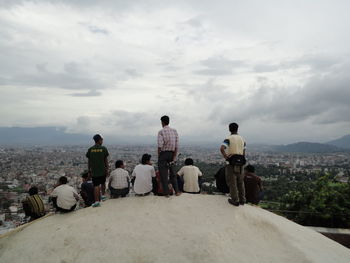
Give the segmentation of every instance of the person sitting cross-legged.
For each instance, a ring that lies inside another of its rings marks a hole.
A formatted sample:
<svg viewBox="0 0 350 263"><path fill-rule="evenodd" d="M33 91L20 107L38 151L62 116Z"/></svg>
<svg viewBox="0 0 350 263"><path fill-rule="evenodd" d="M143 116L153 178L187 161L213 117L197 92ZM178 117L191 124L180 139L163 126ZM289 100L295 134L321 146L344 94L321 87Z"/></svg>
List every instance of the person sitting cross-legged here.
<svg viewBox="0 0 350 263"><path fill-rule="evenodd" d="M143 154L141 161L141 164L138 164L134 169L132 175L135 179L134 184L134 191L136 195L140 196L149 195L152 190L153 186L152 182L152 178L156 176L154 167L152 166L151 159L151 155L147 154Z"/></svg>
<svg viewBox="0 0 350 263"><path fill-rule="evenodd" d="M59 179L59 183L57 187L55 188L51 194L52 199L54 207L56 208L56 211L63 212L70 212L75 210L78 199L79 201L79 196L76 190L71 186L67 185L68 180L66 176L61 176Z"/></svg>
<svg viewBox="0 0 350 263"><path fill-rule="evenodd" d="M81 189L80 193L84 201L85 207L87 207L91 206L94 202L94 187L92 181L90 180L88 172L84 172L82 175L82 178L83 182L81 185Z"/></svg>
<svg viewBox="0 0 350 263"><path fill-rule="evenodd" d="M27 198L22 201L23 209L25 213L26 216L30 216L30 221L34 220L41 217L45 215L45 207L42 199L38 194L38 189L36 186L32 186L28 191L29 195Z"/></svg>
<svg viewBox="0 0 350 263"><path fill-rule="evenodd" d="M255 174L255 167L251 165L247 165L244 169L244 177L245 193L247 202L251 203L256 205L262 200L264 192L263 193L262 181L260 177Z"/></svg>
<svg viewBox="0 0 350 263"><path fill-rule="evenodd" d="M192 164L194 164L193 159L189 158L188 157L185 161L185 166L184 166L178 171L178 175L183 177L184 184L183 185L183 191L186 193L196 194L200 193L199 181L199 177L201 177L203 173L199 170L200 169Z"/></svg>
<svg viewBox="0 0 350 263"><path fill-rule="evenodd" d="M127 170L125 170L125 165L123 161L122 160L118 160L115 164L116 169L112 171L109 180L109 191L110 189L111 198L125 197L129 192L130 183L130 179L129 174Z"/></svg>

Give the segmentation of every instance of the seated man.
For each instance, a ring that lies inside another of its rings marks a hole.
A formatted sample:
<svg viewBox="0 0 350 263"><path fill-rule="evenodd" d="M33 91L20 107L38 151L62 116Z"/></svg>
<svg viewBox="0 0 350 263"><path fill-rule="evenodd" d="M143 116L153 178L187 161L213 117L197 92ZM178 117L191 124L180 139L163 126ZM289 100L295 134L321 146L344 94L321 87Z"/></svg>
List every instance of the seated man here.
<svg viewBox="0 0 350 263"><path fill-rule="evenodd" d="M38 188L34 186L33 186L28 190L29 195L27 198L22 201L24 211L26 216L30 216L30 221L34 220L41 217L45 215L45 207L42 199L38 194Z"/></svg>
<svg viewBox="0 0 350 263"><path fill-rule="evenodd" d="M82 178L83 182L81 185L81 189L80 193L84 201L85 207L89 207L90 206L94 203L94 188L93 184L91 180L87 180L89 179L89 175L87 171L82 174Z"/></svg>
<svg viewBox="0 0 350 263"><path fill-rule="evenodd" d="M263 196L263 190L261 178L256 175L255 174L255 170L254 166L250 165L247 165L244 169L245 172L244 177L245 193L247 202L249 202L257 205L261 200Z"/></svg>
<svg viewBox="0 0 350 263"><path fill-rule="evenodd" d="M132 175L135 179L134 184L134 191L136 195L142 196L150 194L152 190L153 186L152 182L152 178L155 177L155 170L150 160L151 160L151 155L147 154L143 154L141 161L141 164L138 164L134 169Z"/></svg>
<svg viewBox="0 0 350 263"><path fill-rule="evenodd" d="M56 209L56 211L65 212L69 212L73 211L76 207L77 201L79 200L79 196L75 189L67 184L68 181L66 176L60 176L58 185L51 194L52 200L53 200L53 204Z"/></svg>
<svg viewBox="0 0 350 263"><path fill-rule="evenodd" d="M111 198L125 197L129 192L130 183L130 179L128 171L125 170L125 166L123 161L122 160L118 160L115 164L116 169L112 171L109 180L109 187L111 195Z"/></svg>
<svg viewBox="0 0 350 263"><path fill-rule="evenodd" d="M185 193L198 194L200 191L199 183L199 179L202 175L202 173L199 169L199 168L193 165L194 164L193 159L189 158L188 157L185 161L185 166L184 166L178 171L178 175L183 177L184 184L183 185L183 190Z"/></svg>

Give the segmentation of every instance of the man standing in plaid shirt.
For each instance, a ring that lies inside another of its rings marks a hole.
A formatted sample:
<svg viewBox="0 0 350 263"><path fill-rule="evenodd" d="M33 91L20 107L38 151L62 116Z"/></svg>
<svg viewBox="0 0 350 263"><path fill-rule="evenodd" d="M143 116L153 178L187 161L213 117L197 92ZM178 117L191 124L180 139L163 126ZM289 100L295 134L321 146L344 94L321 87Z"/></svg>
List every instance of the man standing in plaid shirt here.
<svg viewBox="0 0 350 263"><path fill-rule="evenodd" d="M169 178L177 196L181 194L178 187L176 176L173 170L172 164L176 159L178 151L178 132L174 129L169 127L169 116L161 116L161 122L163 129L158 132L158 166L162 184L164 195L169 198Z"/></svg>

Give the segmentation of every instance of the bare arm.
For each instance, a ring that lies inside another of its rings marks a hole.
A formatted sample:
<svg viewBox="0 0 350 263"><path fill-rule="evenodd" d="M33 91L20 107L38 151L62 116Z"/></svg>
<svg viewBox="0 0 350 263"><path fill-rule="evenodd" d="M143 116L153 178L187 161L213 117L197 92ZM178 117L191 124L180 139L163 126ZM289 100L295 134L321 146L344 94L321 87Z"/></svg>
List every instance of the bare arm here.
<svg viewBox="0 0 350 263"><path fill-rule="evenodd" d="M109 175L109 168L108 157L106 156L104 160L105 166L105 174L107 178Z"/></svg>
<svg viewBox="0 0 350 263"><path fill-rule="evenodd" d="M173 156L173 161L175 161L177 156L178 148L175 148Z"/></svg>
<svg viewBox="0 0 350 263"><path fill-rule="evenodd" d="M229 155L227 155L225 149L227 148L223 145L221 145L220 150L221 153L225 160L231 156Z"/></svg>
<svg viewBox="0 0 350 263"><path fill-rule="evenodd" d="M79 201L80 198L78 194L74 193L73 194L75 198L77 202L78 201Z"/></svg>
<svg viewBox="0 0 350 263"><path fill-rule="evenodd" d="M88 180L90 180L92 176L92 170L90 158L88 160L88 176L89 176Z"/></svg>

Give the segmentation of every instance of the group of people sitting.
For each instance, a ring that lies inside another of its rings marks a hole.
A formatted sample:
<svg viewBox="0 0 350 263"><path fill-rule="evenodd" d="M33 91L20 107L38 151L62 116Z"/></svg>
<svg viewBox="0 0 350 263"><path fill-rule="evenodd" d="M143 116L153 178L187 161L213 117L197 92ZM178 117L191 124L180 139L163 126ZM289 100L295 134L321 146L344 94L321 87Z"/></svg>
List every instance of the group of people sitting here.
<svg viewBox="0 0 350 263"><path fill-rule="evenodd" d="M125 168L125 163L121 160L115 161L115 169L111 173L108 182L108 188L110 192L110 198L126 197L129 193L132 185L135 196L145 196L151 193L155 195L163 195L163 191L159 173L155 171L151 161L151 155L143 154L140 164L136 165L131 175ZM59 178L58 183L55 187L50 196L50 200L57 211L64 213L74 211L81 196L84 201L84 205L88 207L94 204L94 186L88 175L88 171L82 174L82 182L79 196L78 192L71 186L67 184L68 182L67 177L63 176ZM177 180L180 190L185 193L196 194L200 193L202 172L195 166L192 158L187 158L184 165L177 173ZM263 197L263 192L262 181L255 173L255 168L251 164L244 167L244 175L245 195L247 202L254 204L258 204ZM30 216L32 221L45 215L45 206L36 186L32 186L29 190L29 195L26 199L22 201L24 210L27 216ZM229 193L229 189L226 183L224 166L215 176L218 191L225 193ZM170 195L174 194L173 186L169 183Z"/></svg>
<svg viewBox="0 0 350 263"><path fill-rule="evenodd" d="M111 198L126 197L132 188L136 196L145 196L151 193L155 195L163 195L163 191L160 177L158 170L157 173L151 161L151 155L146 153L142 156L140 164L136 165L130 176L125 167L125 163L121 160L115 161L115 168L110 174L108 181L108 187ZM80 195L72 186L68 185L68 179L64 176L60 177L57 184L51 194L49 199L56 211L64 213L74 211L81 196L84 201L84 204L87 208L95 203L95 193L93 183L87 171L82 174L82 182L80 191ZM191 158L187 158L183 167L177 172L177 181L180 191L185 193L196 194L200 193L200 189L202 173L199 168L193 165L194 163ZM25 213L33 220L45 215L45 207L41 197L38 194L38 188L34 186L29 189L29 196L22 202ZM173 186L169 183L170 195L174 194Z"/></svg>
<svg viewBox="0 0 350 263"><path fill-rule="evenodd" d="M145 196L151 193L155 195L164 195L164 191L161 182L159 171L156 171L151 161L151 155L146 153L142 156L140 164L136 165L130 176L129 173L125 168L125 163L121 160L115 161L115 169L110 174L108 181L108 188L110 192L110 197L113 198L125 197L129 194L131 186L136 196ZM177 173L176 182L180 192L183 192L192 194L196 194L200 193L200 189L202 173L198 167L194 166L194 161L190 158L185 159L185 165ZM83 197L86 206L94 205L94 190L92 181L87 181L88 174L84 172L83 177L84 182L81 187L81 196ZM174 187L171 182L168 186L170 195L174 195Z"/></svg>

